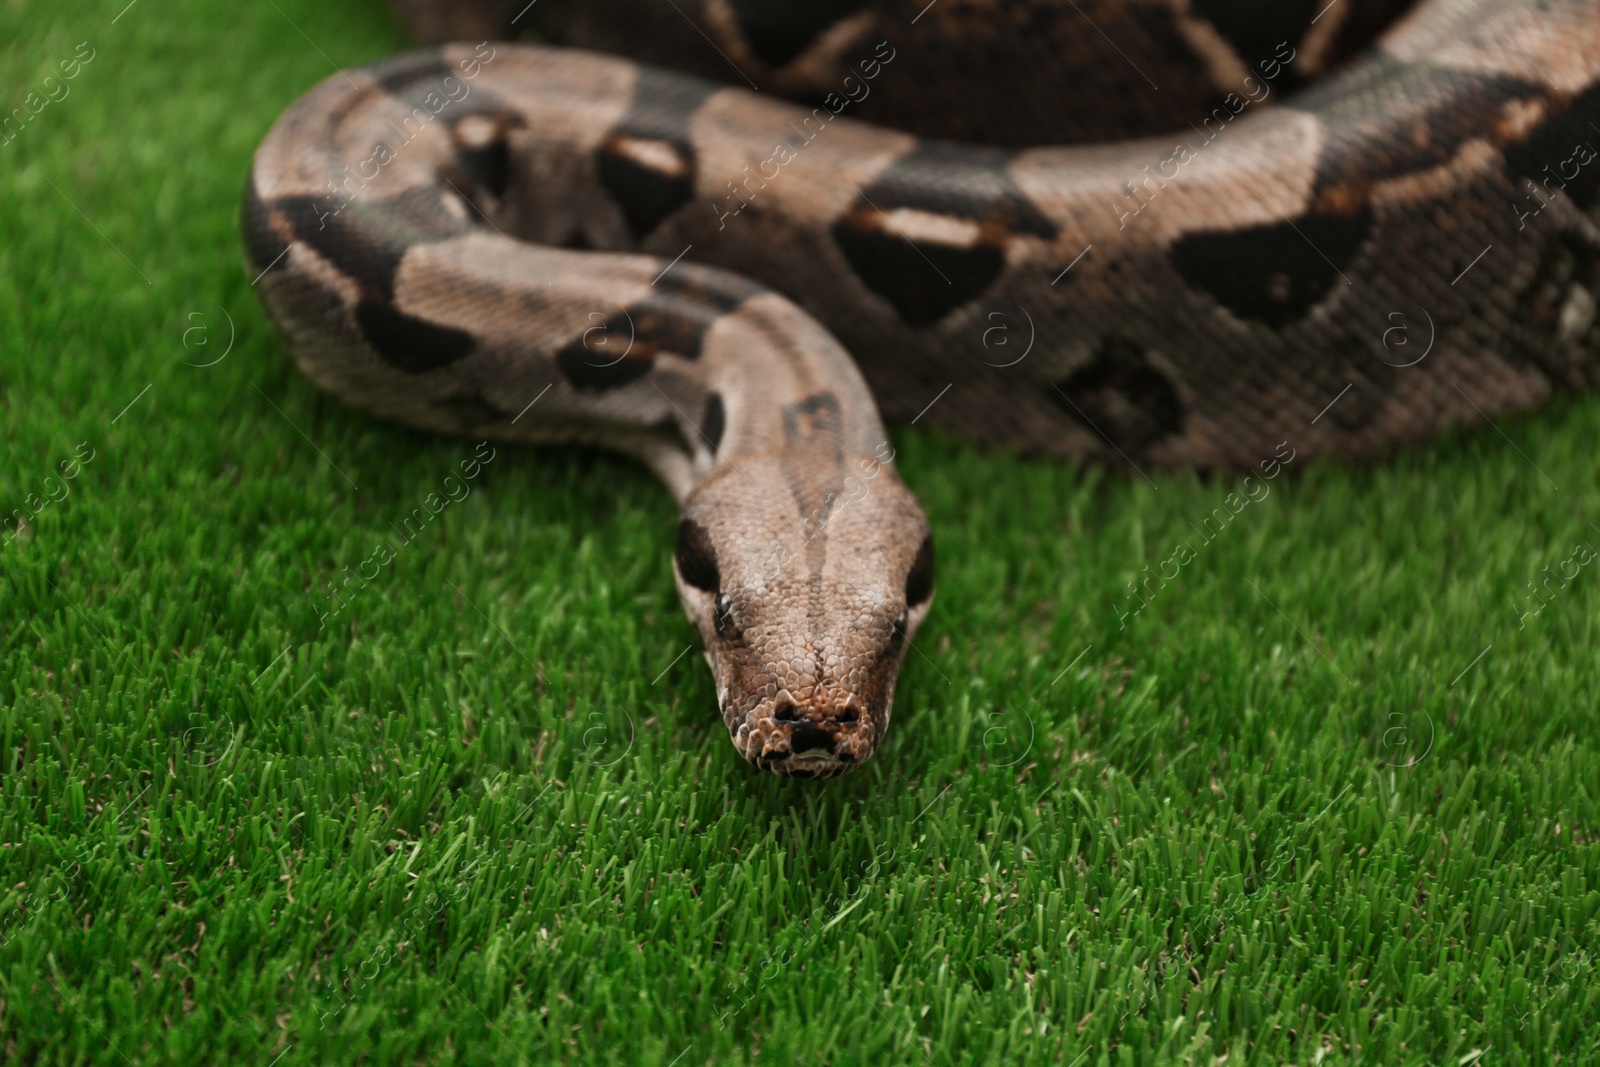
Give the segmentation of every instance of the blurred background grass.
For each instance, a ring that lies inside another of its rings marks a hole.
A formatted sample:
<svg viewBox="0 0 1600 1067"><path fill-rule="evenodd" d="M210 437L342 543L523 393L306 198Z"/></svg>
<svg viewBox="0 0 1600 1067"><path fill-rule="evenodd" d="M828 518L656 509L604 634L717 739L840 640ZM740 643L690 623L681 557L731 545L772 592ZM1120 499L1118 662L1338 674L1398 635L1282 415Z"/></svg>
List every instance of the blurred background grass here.
<svg viewBox="0 0 1600 1067"><path fill-rule="evenodd" d="M670 577L671 500L637 467L591 451L500 449L473 485L323 628L327 583L363 559L473 448L387 427L322 396L290 368L241 267L236 209L251 151L279 112L317 79L405 46L377 2L0 3L0 84L17 107L86 42L94 57L0 151L0 510L38 510L0 555L0 1039L8 1061L38 1063L257 1062L981 1062L1540 1063L1596 1057L1600 902L1596 823L1596 574L1587 566L1534 617L1525 586L1600 537L1594 467L1600 403L1586 397L1362 469L1296 463L1208 545L1193 530L1238 483L1180 475L1139 478L1019 461L920 433L897 433L902 472L932 516L942 560L937 605L907 664L890 739L863 772L822 786L757 776L735 757ZM1129 583L1186 542L1196 555L1143 611L1119 625Z"/></svg>

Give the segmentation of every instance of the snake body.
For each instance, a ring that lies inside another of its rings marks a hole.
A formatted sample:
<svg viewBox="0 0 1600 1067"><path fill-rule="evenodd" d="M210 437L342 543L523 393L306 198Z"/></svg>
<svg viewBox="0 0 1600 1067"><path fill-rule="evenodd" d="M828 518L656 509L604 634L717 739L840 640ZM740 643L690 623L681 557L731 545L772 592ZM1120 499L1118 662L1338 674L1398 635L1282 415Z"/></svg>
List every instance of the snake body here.
<svg viewBox="0 0 1600 1067"><path fill-rule="evenodd" d="M1392 2L1262 5L1254 0L1032 0L1014 5L712 0L672 7L602 0L568 17L568 39L591 44L603 25L637 55L700 49L687 74L587 50L488 41L434 47L331 76L286 111L257 151L244 203L245 244L257 287L296 360L313 382L356 405L419 428L511 441L592 443L634 454L655 469L682 507L674 567L682 602L705 642L724 721L741 756L776 773L823 778L861 765L885 735L900 664L932 601L933 549L925 516L896 473L878 410L1021 451L1131 466L1249 467L1282 454L1366 457L1600 378L1600 0L1422 0L1343 66L1337 28L1393 16ZM1050 58L1099 32L1128 61L1098 108L1051 103L1076 70L1045 62L1031 90L1009 64L982 64L950 86L1013 85L1013 105L961 106L927 68L969 38L980 52L1015 38ZM401 11L428 38L504 33L522 5L405 2ZM1185 78L1220 96L1181 125ZM1180 40L1192 47L1189 65L1156 66L1150 55ZM1135 140L1101 141L1120 115ZM753 73L791 100L743 87ZM735 86L708 80L720 58Z"/></svg>

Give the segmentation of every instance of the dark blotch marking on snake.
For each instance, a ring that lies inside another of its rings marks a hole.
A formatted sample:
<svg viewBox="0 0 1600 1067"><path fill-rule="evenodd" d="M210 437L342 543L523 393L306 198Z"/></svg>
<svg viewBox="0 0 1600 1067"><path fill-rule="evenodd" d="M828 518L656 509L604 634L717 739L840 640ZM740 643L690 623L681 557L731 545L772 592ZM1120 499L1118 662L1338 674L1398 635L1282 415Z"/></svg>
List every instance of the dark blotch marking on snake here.
<svg viewBox="0 0 1600 1067"><path fill-rule="evenodd" d="M592 334L587 332L558 351L555 358L559 369L573 387L582 392L598 392L619 388L637 381L650 373L655 361L649 356L630 353L623 356L605 355L603 347L587 345L584 339ZM610 338L606 343L626 346L626 334L613 334L613 325L625 331L626 322L614 317L603 326Z"/></svg>
<svg viewBox="0 0 1600 1067"><path fill-rule="evenodd" d="M457 166L472 186L487 192L498 200L504 198L509 187L513 172L510 144L511 130L525 126L525 121L514 113L488 111L480 109L460 116L451 126L451 138L454 146Z"/></svg>
<svg viewBox="0 0 1600 1067"><path fill-rule="evenodd" d="M407 138L403 145L416 135L411 129L412 122L419 123L419 133L436 120L448 123L459 171L477 188L503 198L512 173L507 139L510 129L526 125L517 112L482 89L472 90L460 71L437 58L402 65L379 78L378 83L395 98L412 109L414 114L389 127Z"/></svg>
<svg viewBox="0 0 1600 1067"><path fill-rule="evenodd" d="M1175 242L1171 255L1172 264L1190 286L1210 294L1237 316L1280 328L1302 318L1344 280L1341 274L1359 252L1373 228L1372 208L1364 206L1352 215L1307 215L1296 220L1226 231L1205 231L1187 234Z"/></svg>
<svg viewBox="0 0 1600 1067"><path fill-rule="evenodd" d="M1487 136L1482 116L1496 113L1512 102L1543 96L1541 88L1517 79L1401 62L1381 57L1375 62L1323 81L1296 97L1289 106L1317 115L1325 125L1311 199L1313 213L1349 213L1363 203L1375 183L1433 170L1454 160L1465 142Z"/></svg>
<svg viewBox="0 0 1600 1067"><path fill-rule="evenodd" d="M726 427L726 416L725 407L720 394L712 392L706 400L701 422L701 432L713 455L717 453Z"/></svg>
<svg viewBox="0 0 1600 1067"><path fill-rule="evenodd" d="M816 393L785 406L783 412L785 437L792 444L807 442L824 442L836 450L841 446L839 441L842 425L840 405L836 394L824 391Z"/></svg>
<svg viewBox="0 0 1600 1067"><path fill-rule="evenodd" d="M358 284L363 296L393 300L395 278L404 257L411 248L445 240L469 232L469 225L444 213L436 188L430 187L414 189L390 199L369 201L351 200L341 202L338 196L279 198L272 206L288 218L294 234Z"/></svg>
<svg viewBox="0 0 1600 1067"><path fill-rule="evenodd" d="M470 355L476 346L472 335L459 329L441 326L399 311L387 302L364 299L357 304L356 318L367 341L387 363L407 373L422 374L448 366Z"/></svg>
<svg viewBox="0 0 1600 1067"><path fill-rule="evenodd" d="M798 56L826 29L847 16L854 14L867 6L866 0L731 0L730 6L751 51L764 63L773 68L781 67Z"/></svg>
<svg viewBox="0 0 1600 1067"><path fill-rule="evenodd" d="M803 525L814 532L808 543L808 553L821 551L824 538L815 536L824 527L839 496L842 483L843 448L843 420L838 396L825 390L785 406L783 410L784 435L789 446L783 453L783 473L798 507Z"/></svg>
<svg viewBox="0 0 1600 1067"><path fill-rule="evenodd" d="M472 353L476 344L470 333L405 313L394 306L396 276L408 250L466 232L463 224L444 215L433 189L416 189L387 201L339 203L338 198L286 197L273 205L288 218L294 234L354 281L360 290L355 316L368 343L386 362L407 373L425 373L454 363Z"/></svg>
<svg viewBox="0 0 1600 1067"><path fill-rule="evenodd" d="M714 594L720 592L720 575L714 547L707 532L702 526L690 519L684 517L679 524L674 558L681 578L690 586Z"/></svg>
<svg viewBox="0 0 1600 1067"><path fill-rule="evenodd" d="M906 606L912 609L925 602L932 595L934 584L934 546L930 535L925 538L918 551L908 572L905 589Z"/></svg>
<svg viewBox="0 0 1600 1067"><path fill-rule="evenodd" d="M1534 128L1524 140L1507 146L1505 150L1506 169L1520 195L1529 197L1526 182L1531 181L1549 193L1562 192L1587 212L1600 201L1600 160L1592 160L1586 165L1578 166L1574 175L1568 179L1559 173L1560 166L1573 159L1577 145L1600 147L1600 133L1590 123L1600 112L1600 83L1580 93Z"/></svg>
<svg viewBox="0 0 1600 1067"><path fill-rule="evenodd" d="M1139 452L1167 435L1182 431L1183 405L1174 383L1149 361L1143 347L1127 339L1114 336L1105 339L1091 362L1064 381L1053 385L1048 394L1065 413L1125 451Z"/></svg>
<svg viewBox="0 0 1600 1067"><path fill-rule="evenodd" d="M508 187L511 169L509 147L505 140L497 140L484 147L458 150L457 159L461 167L473 184L489 192L497 198L503 197Z"/></svg>
<svg viewBox="0 0 1600 1067"><path fill-rule="evenodd" d="M1192 9L1211 23L1247 66L1272 58L1282 43L1299 41L1304 36L1319 8L1326 4L1327 0L1200 0L1192 0Z"/></svg>
<svg viewBox="0 0 1600 1067"><path fill-rule="evenodd" d="M555 354L559 368L574 387L584 391L602 391L631 384L650 372L658 355L669 353L688 360L698 360L707 328L761 289L758 285L736 275L682 265L656 282L649 295L598 325L590 326Z"/></svg>
<svg viewBox="0 0 1600 1067"><path fill-rule="evenodd" d="M242 209L242 226L248 258L257 271L264 271L270 266L279 262L288 246L272 228L270 209L260 197L253 178L248 182Z"/></svg>
<svg viewBox="0 0 1600 1067"><path fill-rule="evenodd" d="M1164 56L1171 65L1173 77L1181 83L1187 81L1211 83L1211 76L1204 62L1180 28L1175 5L1130 3L1123 5L1125 16L1143 35L1157 54ZM1143 93L1149 85L1140 73L1129 66L1126 84L1131 92ZM1124 59L1108 41L1101 60L1113 69Z"/></svg>
<svg viewBox="0 0 1600 1067"><path fill-rule="evenodd" d="M596 151L595 158L598 179L621 210L634 240L642 240L689 200L695 188L696 158L688 133L691 116L718 87L713 83L643 67L639 72L631 108Z"/></svg>
<svg viewBox="0 0 1600 1067"><path fill-rule="evenodd" d="M907 325L918 327L930 326L950 311L984 292L997 279L1005 261L1001 249L979 244L968 249L923 243L914 245L889 229L858 227L851 218L834 225L834 238L855 273L869 288L889 302Z"/></svg>
<svg viewBox="0 0 1600 1067"><path fill-rule="evenodd" d="M1006 167L1015 154L1005 149L924 142L886 169L865 191L854 209L830 229L835 241L854 273L872 290L890 303L909 326L928 326L989 289L1004 268L1006 243L1019 235L1053 239L1059 230L1017 189ZM975 241L958 245L908 237L892 226L884 213L903 207L969 224L978 230Z"/></svg>
<svg viewBox="0 0 1600 1067"><path fill-rule="evenodd" d="M393 300L395 276L409 245L403 240L385 240L381 230L362 217L364 206L354 201L341 206L336 196L325 197L286 197L277 201L275 207L288 218L294 234L345 275L355 281L364 296Z"/></svg>

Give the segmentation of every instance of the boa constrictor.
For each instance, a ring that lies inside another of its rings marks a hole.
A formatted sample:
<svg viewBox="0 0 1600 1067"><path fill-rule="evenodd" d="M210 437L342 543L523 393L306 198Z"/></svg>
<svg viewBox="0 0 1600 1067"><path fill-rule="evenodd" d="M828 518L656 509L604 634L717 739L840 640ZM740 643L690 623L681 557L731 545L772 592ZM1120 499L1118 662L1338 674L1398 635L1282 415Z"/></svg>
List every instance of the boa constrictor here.
<svg viewBox="0 0 1600 1067"><path fill-rule="evenodd" d="M401 14L426 39L467 39L330 76L284 113L257 152L243 210L250 272L295 358L312 381L355 405L417 427L511 441L596 443L641 457L682 505L674 567L682 602L705 642L722 715L741 756L776 773L821 778L859 766L884 736L904 650L931 605L933 555L927 519L897 476L878 410L1024 451L1142 466L1246 467L1277 454L1363 456L1595 381L1600 283L1600 0L1426 0L1396 17L1397 0L878 0L605 0L536 8L543 37L683 63L689 74L576 48L497 43L533 7L516 0L400 1Z"/></svg>

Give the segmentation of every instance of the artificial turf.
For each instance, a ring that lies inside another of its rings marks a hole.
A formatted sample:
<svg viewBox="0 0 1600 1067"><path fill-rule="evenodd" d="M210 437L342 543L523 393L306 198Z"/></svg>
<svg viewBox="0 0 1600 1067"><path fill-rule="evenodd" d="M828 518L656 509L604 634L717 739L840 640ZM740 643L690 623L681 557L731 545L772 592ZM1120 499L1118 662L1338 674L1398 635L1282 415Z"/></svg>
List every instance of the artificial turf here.
<svg viewBox="0 0 1600 1067"><path fill-rule="evenodd" d="M1576 1063L1600 1060L1596 573L1578 546L1600 546L1600 401L1580 397L1363 468L1295 462L1208 543L1194 529L1238 487L1233 480L1089 470L1018 460L915 432L896 433L902 471L931 516L941 556L937 604L904 673L890 738L864 770L828 784L775 780L737 760L669 575L673 505L642 469L591 451L500 448L454 501L333 614L326 586L363 562L475 447L388 427L326 398L292 370L241 268L237 204L251 151L282 107L333 69L387 55L405 44L377 2L10 2L0 6L0 83L12 108L87 42L94 58L0 152L0 511L37 510L0 548L0 1046L7 1061L46 1064L401 1062L838 1063ZM1193 555L1134 617L1125 587L1184 543ZM1575 570L1533 616L1526 583Z"/></svg>

